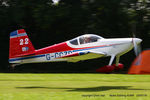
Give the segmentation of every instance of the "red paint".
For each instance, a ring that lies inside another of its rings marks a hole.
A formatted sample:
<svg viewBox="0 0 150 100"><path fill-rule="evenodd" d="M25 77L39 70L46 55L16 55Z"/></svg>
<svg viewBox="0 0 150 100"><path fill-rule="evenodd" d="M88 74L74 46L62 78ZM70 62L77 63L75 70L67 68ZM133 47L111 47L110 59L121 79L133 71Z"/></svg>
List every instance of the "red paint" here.
<svg viewBox="0 0 150 100"><path fill-rule="evenodd" d="M24 29L20 29L19 31L18 29L18 34L26 33Z"/></svg>
<svg viewBox="0 0 150 100"><path fill-rule="evenodd" d="M63 42L61 43L47 47L37 50L36 51L37 56L39 54L44 54L49 53L60 52L65 51L74 50L74 48L69 47L66 42Z"/></svg>
<svg viewBox="0 0 150 100"><path fill-rule="evenodd" d="M68 46L66 42L64 42L50 46L37 50L36 51L36 55L50 53L52 53L65 51L74 50L86 49L90 48L101 47L106 46L108 45L94 46L90 47L78 48L72 48L69 46Z"/></svg>
<svg viewBox="0 0 150 100"><path fill-rule="evenodd" d="M13 58L21 56L32 55L32 54L37 55L49 53L61 52L66 51L76 50L85 49L98 47L111 46L109 45L93 46L92 47L76 48L72 48L69 46L68 46L66 42L64 42L50 46L37 50L35 50L32 44L27 35L26 36L22 36L13 38L10 38L10 47L9 51L10 49L9 53L10 51L9 56L9 58ZM24 43L23 45L20 45L20 39L23 39L23 42L25 42L25 38L26 40L27 38L29 43L27 44ZM18 34L21 34L26 33L24 29L19 29L21 30L17 30ZM26 51L22 51L23 46L24 47L28 47L30 49ZM74 56L72 55L68 55L68 57L70 56ZM76 55L75 53L74 55Z"/></svg>
<svg viewBox="0 0 150 100"><path fill-rule="evenodd" d="M97 72L106 73L110 73L114 71L115 67L113 66L105 65L107 66L101 67L100 68L95 71Z"/></svg>
<svg viewBox="0 0 150 100"><path fill-rule="evenodd" d="M50 53L60 52L65 51L74 50L87 49L89 48L102 47L107 45L95 46L90 47L78 48L72 48L69 46L68 46L66 42L62 42L62 43L57 44L47 47L37 50L36 51L36 55Z"/></svg>
<svg viewBox="0 0 150 100"><path fill-rule="evenodd" d="M9 53L9 58L13 58L26 55L33 53L34 53L35 50L32 44L27 35L26 36L22 36L18 37L10 38L10 42ZM24 48L28 48L28 50L23 51L22 49ZM20 43L22 38L23 41L21 42L24 44L21 45ZM19 30L17 31L23 32L23 30ZM27 39L29 40L24 40Z"/></svg>
<svg viewBox="0 0 150 100"><path fill-rule="evenodd" d="M113 64L114 67L115 65L115 70L118 71L123 69L124 67L124 65L119 63L117 67L116 64Z"/></svg>

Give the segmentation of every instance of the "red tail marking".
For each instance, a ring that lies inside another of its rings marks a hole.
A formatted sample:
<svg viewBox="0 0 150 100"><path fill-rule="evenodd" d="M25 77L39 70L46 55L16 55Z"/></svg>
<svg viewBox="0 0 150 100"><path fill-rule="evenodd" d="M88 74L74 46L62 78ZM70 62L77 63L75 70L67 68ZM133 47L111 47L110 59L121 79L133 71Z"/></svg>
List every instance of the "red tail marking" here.
<svg viewBox="0 0 150 100"><path fill-rule="evenodd" d="M11 33L10 34L10 41L9 54L9 58L15 58L16 57L25 55L30 54L35 52L35 50L25 31L26 30L22 29L20 30L15 31Z"/></svg>

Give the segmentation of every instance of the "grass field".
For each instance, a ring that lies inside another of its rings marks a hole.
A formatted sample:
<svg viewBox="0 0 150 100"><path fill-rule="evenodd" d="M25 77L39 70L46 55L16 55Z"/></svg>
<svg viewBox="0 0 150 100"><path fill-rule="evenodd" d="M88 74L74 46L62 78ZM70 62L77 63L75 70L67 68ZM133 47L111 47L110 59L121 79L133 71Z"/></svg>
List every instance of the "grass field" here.
<svg viewBox="0 0 150 100"><path fill-rule="evenodd" d="M0 100L150 100L150 75L137 75L117 74L14 74L10 73L10 74L1 73L0 76Z"/></svg>

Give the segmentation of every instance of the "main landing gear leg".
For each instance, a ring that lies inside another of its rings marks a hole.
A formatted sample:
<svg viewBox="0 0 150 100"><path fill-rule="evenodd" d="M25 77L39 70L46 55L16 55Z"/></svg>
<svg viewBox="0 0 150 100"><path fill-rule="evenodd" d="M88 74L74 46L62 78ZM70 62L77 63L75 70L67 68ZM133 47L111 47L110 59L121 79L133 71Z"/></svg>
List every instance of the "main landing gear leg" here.
<svg viewBox="0 0 150 100"><path fill-rule="evenodd" d="M115 55L112 55L109 62L109 66L111 66L115 57Z"/></svg>
<svg viewBox="0 0 150 100"><path fill-rule="evenodd" d="M120 56L116 56L116 64L113 64L113 66L114 66L116 71L120 70L124 68L124 65L120 63L119 64Z"/></svg>

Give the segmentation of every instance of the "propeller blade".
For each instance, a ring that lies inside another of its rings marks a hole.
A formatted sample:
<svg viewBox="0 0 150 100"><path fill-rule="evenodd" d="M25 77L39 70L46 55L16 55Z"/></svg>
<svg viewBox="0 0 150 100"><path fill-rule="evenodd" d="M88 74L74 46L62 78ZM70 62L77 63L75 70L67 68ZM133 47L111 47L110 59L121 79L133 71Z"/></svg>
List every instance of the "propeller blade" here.
<svg viewBox="0 0 150 100"><path fill-rule="evenodd" d="M133 40L132 38L134 49L135 55L138 56L141 52L141 47L140 42L141 44L142 39L136 38L136 23L133 23L132 26L132 32Z"/></svg>
<svg viewBox="0 0 150 100"><path fill-rule="evenodd" d="M141 53L141 49L140 42L138 45L137 42L135 39L137 38L133 38L133 43L135 55L137 56Z"/></svg>

